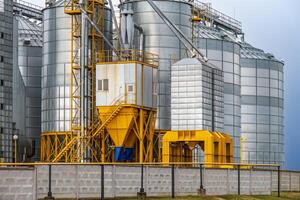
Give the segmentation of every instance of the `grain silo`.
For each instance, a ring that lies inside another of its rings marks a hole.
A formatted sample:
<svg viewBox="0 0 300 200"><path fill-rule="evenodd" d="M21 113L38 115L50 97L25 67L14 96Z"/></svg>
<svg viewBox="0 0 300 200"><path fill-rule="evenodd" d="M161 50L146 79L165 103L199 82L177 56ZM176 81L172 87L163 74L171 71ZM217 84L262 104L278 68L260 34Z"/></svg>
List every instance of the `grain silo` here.
<svg viewBox="0 0 300 200"><path fill-rule="evenodd" d="M223 70L224 76L224 132L232 136L234 140L234 155L235 161L239 162L240 148L240 120L241 114L240 97L240 45L237 39L234 35L221 30L215 27L210 27L200 24L195 27L196 32L195 37L196 46L202 51L209 60L209 62L215 65L219 69Z"/></svg>
<svg viewBox="0 0 300 200"><path fill-rule="evenodd" d="M14 83L13 114L14 122L16 123L16 127L19 131L19 138L18 147L19 154L23 155L21 159L24 161L30 159L39 160L40 139L41 125L41 80L42 58L42 39L41 24L39 25L34 21L22 16L16 15L15 18L15 29L16 33L14 39L17 45L15 55L16 55L15 59L17 67L14 67ZM24 99L21 97L22 93L24 93Z"/></svg>
<svg viewBox="0 0 300 200"><path fill-rule="evenodd" d="M46 141L54 141L54 137L62 143L68 140L68 137L71 136L72 129L79 123L79 116L75 116L75 105L79 100L79 91L75 85L76 80L80 75L74 75L74 70L78 69L80 51L78 38L81 33L74 30L75 25L74 18L72 21L72 15L67 14L67 9L61 1L57 2L49 5L43 11L43 20L44 24L43 33L43 57L42 80L42 144L42 155L42 160L50 160L55 157L51 152L46 150ZM102 22L101 23L107 38L111 38L112 21L110 11L108 8L104 7L104 18L101 18ZM86 105L88 107L91 103L91 90L87 89L84 96L88 98ZM91 80L91 74L85 75L86 80ZM92 45L88 45L87 51L90 51ZM77 14L77 18L80 18L81 14ZM94 44L98 46L102 44ZM93 38L86 36L86 38ZM74 100L76 97L78 100Z"/></svg>
<svg viewBox="0 0 300 200"><path fill-rule="evenodd" d="M277 164L284 165L284 146L283 117L284 88L283 87L283 71L284 63L276 58L271 54L267 53L260 49L256 48L245 42L243 42L241 50L241 132L242 143L241 146L242 155L241 156L242 162L251 163Z"/></svg>

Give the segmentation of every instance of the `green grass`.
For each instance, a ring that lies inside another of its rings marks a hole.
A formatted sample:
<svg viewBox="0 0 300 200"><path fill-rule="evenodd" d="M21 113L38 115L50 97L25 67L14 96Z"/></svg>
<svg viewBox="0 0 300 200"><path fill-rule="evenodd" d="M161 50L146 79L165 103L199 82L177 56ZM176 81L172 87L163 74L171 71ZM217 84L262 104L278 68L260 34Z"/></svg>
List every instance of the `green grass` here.
<svg viewBox="0 0 300 200"><path fill-rule="evenodd" d="M194 196L180 197L176 197L176 200L300 200L300 193L293 192L289 192L287 193L281 193L281 197L277 197L277 193L275 193L271 196L242 196L232 195L214 196L208 196L202 197ZM172 198L168 197L147 197L146 200L169 200ZM137 200L137 198L113 198L115 199L110 199L113 200ZM85 199L79 199L82 200L99 200L96 198L87 198ZM70 199L55 199L58 200L72 200Z"/></svg>
<svg viewBox="0 0 300 200"><path fill-rule="evenodd" d="M232 195L214 196L198 197L194 196L182 197L177 197L176 200L300 200L300 193L295 193L289 192L291 193L281 193L281 197L279 199L277 196L277 192L275 195L275 193L271 196L242 196ZM169 197L162 197L154 198L148 197L147 200L167 200L172 199ZM125 200L135 200L138 198L129 198Z"/></svg>

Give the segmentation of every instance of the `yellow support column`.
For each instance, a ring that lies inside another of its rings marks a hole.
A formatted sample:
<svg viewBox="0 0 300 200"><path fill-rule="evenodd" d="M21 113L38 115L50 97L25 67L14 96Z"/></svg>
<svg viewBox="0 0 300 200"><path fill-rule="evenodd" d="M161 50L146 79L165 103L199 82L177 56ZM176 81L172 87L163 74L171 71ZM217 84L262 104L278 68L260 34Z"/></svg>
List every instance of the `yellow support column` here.
<svg viewBox="0 0 300 200"><path fill-rule="evenodd" d="M139 124L140 122L139 127L139 138L140 136L139 145L139 162L142 163L144 162L144 114L143 109L140 109Z"/></svg>
<svg viewBox="0 0 300 200"><path fill-rule="evenodd" d="M104 130L102 135L101 133L101 162L105 162L105 142L106 144L105 140L105 137Z"/></svg>
<svg viewBox="0 0 300 200"><path fill-rule="evenodd" d="M169 163L170 161L170 145L169 141L163 141L162 144L163 142L162 149L162 162L165 163Z"/></svg>

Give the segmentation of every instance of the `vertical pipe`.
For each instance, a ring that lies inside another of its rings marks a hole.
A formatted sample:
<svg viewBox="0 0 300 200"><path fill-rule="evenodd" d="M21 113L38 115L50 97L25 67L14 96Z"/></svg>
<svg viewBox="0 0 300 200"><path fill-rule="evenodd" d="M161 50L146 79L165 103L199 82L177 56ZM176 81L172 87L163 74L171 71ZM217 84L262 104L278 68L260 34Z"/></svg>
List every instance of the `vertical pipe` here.
<svg viewBox="0 0 300 200"><path fill-rule="evenodd" d="M281 185L281 177L280 177L281 175L280 170L280 166L278 166L278 171L277 169L278 175L278 184L277 182L278 188L278 197L280 197L280 193L281 187L280 189Z"/></svg>
<svg viewBox="0 0 300 200"><path fill-rule="evenodd" d="M215 80L215 71L216 70L212 69L212 91L211 89L212 95L212 106L211 104L212 110L212 117L211 115L212 119L212 131L215 131L215 108L214 110L215 104L215 82L214 84Z"/></svg>
<svg viewBox="0 0 300 200"><path fill-rule="evenodd" d="M112 0L108 0L109 5L110 5L112 16L115 26L116 31L117 31L119 42L120 48L123 49L123 43L120 30L118 25L117 20L114 9L113 5Z"/></svg>
<svg viewBox="0 0 300 200"><path fill-rule="evenodd" d="M240 166L238 163L238 195L240 195Z"/></svg>
<svg viewBox="0 0 300 200"><path fill-rule="evenodd" d="M101 168L101 200L104 200L104 166L102 163Z"/></svg>
<svg viewBox="0 0 300 200"><path fill-rule="evenodd" d="M175 168L174 164L172 164L171 173L171 188L172 198L175 198Z"/></svg>
<svg viewBox="0 0 300 200"><path fill-rule="evenodd" d="M86 31L86 23L85 12L81 12L81 40L80 59L80 128L81 126L80 135L81 137L85 136L85 91L86 79L85 75L86 61L86 40L87 36ZM80 151L79 155L81 155L84 157L85 157L84 152L84 147L82 143L80 146ZM82 0L81 5L82 9L86 8L85 7L85 0ZM85 160L82 158L80 158L82 163ZM80 140L79 143L80 145Z"/></svg>

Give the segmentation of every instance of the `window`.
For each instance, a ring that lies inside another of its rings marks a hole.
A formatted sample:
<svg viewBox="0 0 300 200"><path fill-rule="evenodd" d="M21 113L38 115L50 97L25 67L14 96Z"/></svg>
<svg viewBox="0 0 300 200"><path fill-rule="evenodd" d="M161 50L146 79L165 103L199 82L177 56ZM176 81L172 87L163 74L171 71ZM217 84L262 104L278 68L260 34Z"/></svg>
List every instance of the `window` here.
<svg viewBox="0 0 300 200"><path fill-rule="evenodd" d="M103 82L103 89L104 91L108 91L109 87L109 84L108 79L104 79Z"/></svg>
<svg viewBox="0 0 300 200"><path fill-rule="evenodd" d="M4 34L5 33L1 32L0 37L3 38L4 38Z"/></svg>
<svg viewBox="0 0 300 200"><path fill-rule="evenodd" d="M109 87L108 79L101 79L103 80L98 80L98 90L101 91L108 91Z"/></svg>
<svg viewBox="0 0 300 200"><path fill-rule="evenodd" d="M0 86L4 86L4 80L0 80Z"/></svg>
<svg viewBox="0 0 300 200"><path fill-rule="evenodd" d="M4 132L3 127L0 127L0 133L3 134Z"/></svg>
<svg viewBox="0 0 300 200"><path fill-rule="evenodd" d="M128 92L133 92L133 85L128 85Z"/></svg>
<svg viewBox="0 0 300 200"><path fill-rule="evenodd" d="M0 109L3 110L4 110L4 104L2 102L0 105Z"/></svg>
<svg viewBox="0 0 300 200"><path fill-rule="evenodd" d="M98 80L98 90L103 90L102 87L102 80Z"/></svg>
<svg viewBox="0 0 300 200"><path fill-rule="evenodd" d="M0 58L1 63L2 62L4 62L4 57L2 55Z"/></svg>

